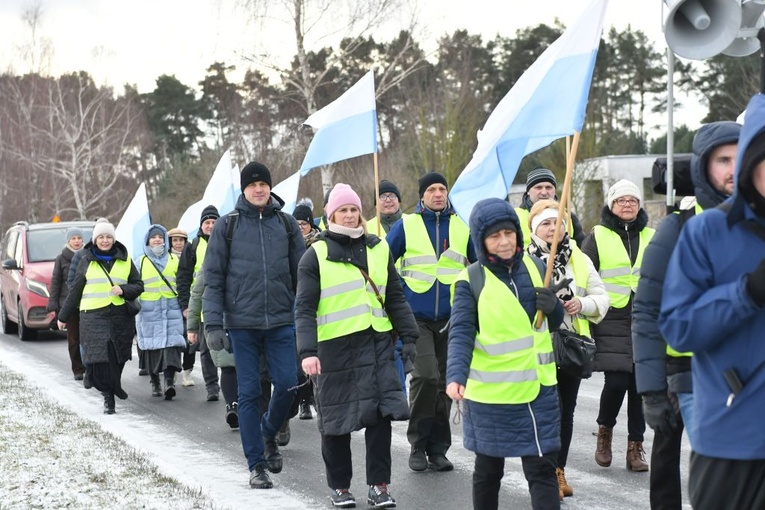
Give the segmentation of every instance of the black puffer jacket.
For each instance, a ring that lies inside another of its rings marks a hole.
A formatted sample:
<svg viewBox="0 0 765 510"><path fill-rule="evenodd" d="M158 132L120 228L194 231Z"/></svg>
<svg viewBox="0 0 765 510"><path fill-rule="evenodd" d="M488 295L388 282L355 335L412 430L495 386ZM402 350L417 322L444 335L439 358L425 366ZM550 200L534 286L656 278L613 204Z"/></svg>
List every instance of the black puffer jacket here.
<svg viewBox="0 0 765 510"><path fill-rule="evenodd" d="M631 335L631 317L634 296L633 292L626 306L622 308L611 307L601 323L592 326L592 333L597 345L594 370L599 371L612 371L633 372L633 357ZM616 232L620 237L632 263L636 260L639 249L639 234L647 226L648 217L645 211L641 208L636 219L628 223L622 221L605 205L601 214L601 225ZM594 232L590 232L583 241L582 250L591 260L596 270L600 271L600 257Z"/></svg>
<svg viewBox="0 0 765 510"><path fill-rule="evenodd" d="M306 249L303 237L295 219L290 215L285 215L285 219L290 223L291 237L277 211L281 209L283 202L272 193L270 204L263 207L255 207L241 195L234 209L240 214L230 244L226 238L229 216L223 216L216 223L210 237L203 268L206 286L203 296L203 309L206 331L224 328L231 329L254 329L261 330L294 324L293 310L298 263Z"/></svg>
<svg viewBox="0 0 765 510"><path fill-rule="evenodd" d="M67 284L67 279L72 259L76 252L72 251L69 247L65 246L60 254L55 259L53 271L51 278L49 301L47 306L46 311L51 312L58 312L63 305L68 294L69 288Z"/></svg>
<svg viewBox="0 0 765 510"><path fill-rule="evenodd" d="M316 315L321 291L319 263L315 249L309 248L299 265L296 310L297 341L300 359L318 355L322 370L315 386L315 400L319 415L319 429L325 435L342 435L377 423L379 414L395 420L406 420L409 416L407 400L402 391L393 356L393 340L390 332L380 333L370 328L364 331L318 343ZM419 334L417 324L403 293L399 278L390 255L388 261L388 277L385 290L385 309L395 329L405 344L415 342ZM327 242L327 259L336 262L346 262L368 271L366 248L378 246L382 241L374 235L362 236L359 240L324 230L314 243Z"/></svg>
<svg viewBox="0 0 765 510"><path fill-rule="evenodd" d="M133 339L135 335L135 318L129 313L124 305L110 305L100 309L80 312L80 341L83 351L83 363L108 363L108 342L112 343L115 349L118 364L131 359ZM90 241L83 249L83 254L67 297L59 313L59 320L65 322L79 310L79 305L86 282L86 274L91 263L97 260L93 252L94 244ZM127 300L137 299L144 290L143 282L137 269L132 262L127 284L120 285L123 291L122 297ZM125 246L116 241L111 253L115 259L129 260ZM110 272L115 261L102 261L102 265Z"/></svg>
<svg viewBox="0 0 765 510"><path fill-rule="evenodd" d="M641 268L641 275L634 301L632 321L632 335L637 387L638 393L665 392L669 389L674 392L692 392L691 369L691 357L671 357L666 355L666 342L659 332L658 319L666 270L683 226L686 221L695 214L694 209L667 216L660 224L652 240L646 248ZM709 182L707 175L707 164L712 151L719 146L738 142L741 126L733 122L715 122L701 127L694 138L691 171L697 202L702 209L714 208L728 197L714 188Z"/></svg>

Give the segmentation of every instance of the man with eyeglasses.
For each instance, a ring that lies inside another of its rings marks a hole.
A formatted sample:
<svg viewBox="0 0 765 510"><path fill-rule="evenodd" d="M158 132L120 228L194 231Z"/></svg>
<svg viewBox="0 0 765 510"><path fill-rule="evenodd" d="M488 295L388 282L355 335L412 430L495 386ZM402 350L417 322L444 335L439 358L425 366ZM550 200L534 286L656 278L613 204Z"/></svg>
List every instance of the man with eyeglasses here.
<svg viewBox="0 0 765 510"><path fill-rule="evenodd" d="M379 210L379 224L376 216L367 221L367 232L384 239L390 229L402 216L402 212L400 207L401 199L401 195L399 190L395 184L386 180L382 180L379 184L379 196L376 205Z"/></svg>
<svg viewBox="0 0 765 510"><path fill-rule="evenodd" d="M640 275L643 254L655 231L647 226L648 217L641 205L641 193L638 187L630 181L622 179L611 186L607 194L607 203L602 210L600 224L595 226L583 242L582 251L589 256L604 282L612 304L602 322L593 325L591 330L597 346L594 369L604 372L604 387L601 394L599 412L597 419L598 431L595 460L598 465L608 468L612 461L612 433L626 393L628 398L628 437L626 457L626 466L629 471L640 472L648 471L643 444L645 424L641 397L636 388L631 336L632 306Z"/></svg>

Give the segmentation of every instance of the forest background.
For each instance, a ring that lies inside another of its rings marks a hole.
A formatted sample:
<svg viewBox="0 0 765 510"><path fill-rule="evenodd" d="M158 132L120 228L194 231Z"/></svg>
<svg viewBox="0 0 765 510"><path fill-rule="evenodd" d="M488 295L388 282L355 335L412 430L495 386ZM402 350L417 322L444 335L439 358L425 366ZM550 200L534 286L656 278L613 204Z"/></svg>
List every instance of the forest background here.
<svg viewBox="0 0 765 510"><path fill-rule="evenodd" d="M52 50L41 29L45 14L38 3L21 13L30 35L23 46L26 71L7 70L0 75L0 225L2 231L15 221L48 221L57 214L62 219L107 217L116 223L141 182L146 183L152 220L173 228L187 207L198 200L221 155L229 149L239 167L254 159L270 167L275 184L294 173L301 163L313 132L301 124L312 113L338 97L370 69L375 69L380 177L396 182L403 193L402 208L411 211L417 200L417 178L430 169L443 173L451 185L469 161L477 143L476 134L496 105L534 61L566 28L559 22L526 27L509 36L484 37L460 29L439 38L436 51L425 51L418 37L420 21L413 17L407 27L388 39L376 34L398 0L370 0L355 3L323 2L320 11L312 0L284 2L292 22L295 56L283 67L264 54L242 52L247 68L220 61L199 64L206 72L199 83L184 83L173 75L159 75L154 90L141 94L133 84L118 88L98 84L86 70L53 76L46 71ZM649 114L666 114L667 56L642 32L628 26L621 30L606 26L600 45L577 160L609 155L665 153L667 127L646 125ZM758 88L759 57L733 58L720 55L702 62L675 62L675 87L701 97L707 112L702 122L736 119ZM319 216L324 192L335 182L347 182L360 193L368 217L373 206L372 157L363 156L314 171L301 180L299 196L312 198ZM529 170L541 164L563 177L565 145L562 140L525 158L515 181L523 183ZM341 18L346 31L335 45L308 47L306 33L321 26L321 17ZM693 133L685 124L675 127L675 152L690 152ZM267 20L262 2L243 0L253 19Z"/></svg>

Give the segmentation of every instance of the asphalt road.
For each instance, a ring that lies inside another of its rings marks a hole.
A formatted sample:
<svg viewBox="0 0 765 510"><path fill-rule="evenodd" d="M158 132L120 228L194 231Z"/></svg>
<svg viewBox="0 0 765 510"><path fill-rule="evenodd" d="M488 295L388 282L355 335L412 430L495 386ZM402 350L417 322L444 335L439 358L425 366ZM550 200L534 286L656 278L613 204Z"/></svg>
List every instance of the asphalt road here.
<svg viewBox="0 0 765 510"><path fill-rule="evenodd" d="M596 374L581 385L575 419L574 435L566 473L576 495L565 499L562 509L649 509L648 473L632 473L625 470L626 440L626 401L622 409L614 434L614 462L610 468L600 468L594 461L596 419L599 397L603 382L602 374ZM178 396L170 402L151 397L148 377L139 377L136 357L127 364L123 377L123 386L131 397L126 401L117 401L117 411L129 411L188 440L187 449L214 451L241 469L242 483L246 483L248 475L237 430L232 432L224 421L225 402L206 402L206 393L198 364L193 374L196 385L192 387L177 386ZM398 502L398 508L415 509L471 509L471 483L474 455L462 447L462 425L452 425L453 445L448 456L455 466L455 471L443 473L430 472L414 473L406 466L409 452L405 422L395 422L393 433L393 468L391 492ZM276 486L285 489L304 502L306 508L330 508L316 421L292 419L292 439L288 446L282 448L285 466L283 472L272 477ZM39 340L22 342L15 336L0 334L0 350L18 351L41 361L64 384L77 386L70 371L65 339L58 332L41 334ZM500 497L500 508L526 509L531 507L519 459L507 459ZM357 497L360 509L365 507L364 460L363 431L353 435L355 476L351 489ZM687 484L687 453L682 464L683 485ZM645 445L650 459L652 432L648 429ZM689 454L690 448L686 442L684 451Z"/></svg>

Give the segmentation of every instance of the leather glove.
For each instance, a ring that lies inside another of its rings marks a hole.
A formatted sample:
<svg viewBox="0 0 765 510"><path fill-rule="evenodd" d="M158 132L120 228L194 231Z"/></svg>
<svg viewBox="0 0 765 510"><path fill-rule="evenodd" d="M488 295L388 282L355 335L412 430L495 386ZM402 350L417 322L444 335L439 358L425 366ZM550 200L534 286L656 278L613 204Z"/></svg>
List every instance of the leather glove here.
<svg viewBox="0 0 765 510"><path fill-rule="evenodd" d="M417 354L416 344L413 342L403 343L402 350L402 360L404 363L404 372L407 374L411 372L414 368L414 365Z"/></svg>
<svg viewBox="0 0 765 510"><path fill-rule="evenodd" d="M765 258L759 264L748 276L746 284L746 290L758 306L762 306L765 305Z"/></svg>
<svg viewBox="0 0 765 510"><path fill-rule="evenodd" d="M666 392L659 392L655 393L649 393L643 395L644 414L646 423L656 432L666 435L671 435L673 431L677 429L679 425L677 417L677 413Z"/></svg>
<svg viewBox="0 0 765 510"><path fill-rule="evenodd" d="M536 309L542 311L545 315L549 315L553 313L558 303L558 298L556 294L559 290L567 286L573 279L567 278L557 284L553 285L549 288L535 287L536 297Z"/></svg>
<svg viewBox="0 0 765 510"><path fill-rule="evenodd" d="M205 337L207 345L210 349L219 351L224 349L227 351L231 352L229 339L224 329L214 329L212 330L206 330L206 337Z"/></svg>

